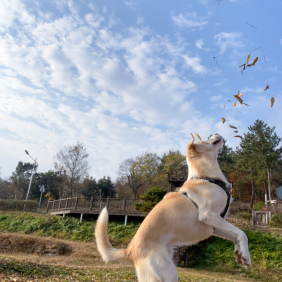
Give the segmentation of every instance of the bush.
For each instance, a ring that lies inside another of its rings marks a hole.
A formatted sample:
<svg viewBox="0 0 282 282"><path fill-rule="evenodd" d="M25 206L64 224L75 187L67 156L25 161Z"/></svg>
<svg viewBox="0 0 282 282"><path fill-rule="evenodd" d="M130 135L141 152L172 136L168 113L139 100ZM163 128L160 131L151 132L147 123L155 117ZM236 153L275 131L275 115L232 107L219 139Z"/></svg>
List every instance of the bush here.
<svg viewBox="0 0 282 282"><path fill-rule="evenodd" d="M270 226L273 227L278 227L282 228L282 215L280 214L276 214L272 216L270 220Z"/></svg>
<svg viewBox="0 0 282 282"><path fill-rule="evenodd" d="M167 192L168 191L159 186L152 186L148 188L145 193L141 195L141 201L134 203L134 208L139 211L142 212L147 213L151 211L154 207L157 204L161 201Z"/></svg>
<svg viewBox="0 0 282 282"><path fill-rule="evenodd" d="M247 220L251 220L252 216L252 214L247 212L240 212L236 214L236 217L239 218Z"/></svg>
<svg viewBox="0 0 282 282"><path fill-rule="evenodd" d="M36 211L39 203L37 201L27 200L0 200L0 210L9 211Z"/></svg>
<svg viewBox="0 0 282 282"><path fill-rule="evenodd" d="M265 203L263 202L258 202L254 204L253 210L258 211L263 211L264 206L265 208Z"/></svg>

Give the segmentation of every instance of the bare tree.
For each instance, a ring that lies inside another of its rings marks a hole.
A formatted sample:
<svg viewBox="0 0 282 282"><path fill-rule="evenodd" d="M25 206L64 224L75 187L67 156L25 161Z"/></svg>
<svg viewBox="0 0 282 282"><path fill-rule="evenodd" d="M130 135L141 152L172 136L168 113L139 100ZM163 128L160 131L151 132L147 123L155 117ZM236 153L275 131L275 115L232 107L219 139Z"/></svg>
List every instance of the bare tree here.
<svg viewBox="0 0 282 282"><path fill-rule="evenodd" d="M72 146L64 147L64 149L61 149L54 158L55 158L54 164L56 169L67 175L68 185L70 189L70 197L72 197L73 193L79 182L81 182L83 178L88 177L88 171L90 168L87 158L89 156L85 149L83 144L78 142L76 145Z"/></svg>
<svg viewBox="0 0 282 282"><path fill-rule="evenodd" d="M129 159L125 159L120 165L118 171L119 178L126 177L128 181L128 184L134 195L136 199L138 193L138 189L142 186L141 177L134 168L134 164L137 162L132 158L127 158Z"/></svg>

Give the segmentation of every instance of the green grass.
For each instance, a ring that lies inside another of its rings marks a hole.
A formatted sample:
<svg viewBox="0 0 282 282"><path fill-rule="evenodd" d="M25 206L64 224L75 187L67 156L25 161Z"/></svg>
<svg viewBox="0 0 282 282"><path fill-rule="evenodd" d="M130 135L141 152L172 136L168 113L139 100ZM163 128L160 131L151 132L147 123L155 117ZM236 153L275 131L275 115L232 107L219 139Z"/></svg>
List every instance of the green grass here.
<svg viewBox="0 0 282 282"><path fill-rule="evenodd" d="M32 234L40 236L49 236L61 239L66 239L78 241L90 242L94 241L94 232L96 221L84 221L80 224L78 218L71 217L47 216L46 217L28 213L18 213L4 213L0 214L0 232L16 232L26 234ZM110 221L108 227L109 238L112 239L118 243L128 242L134 235L140 226L140 222L133 222L129 223L125 227L123 222Z"/></svg>

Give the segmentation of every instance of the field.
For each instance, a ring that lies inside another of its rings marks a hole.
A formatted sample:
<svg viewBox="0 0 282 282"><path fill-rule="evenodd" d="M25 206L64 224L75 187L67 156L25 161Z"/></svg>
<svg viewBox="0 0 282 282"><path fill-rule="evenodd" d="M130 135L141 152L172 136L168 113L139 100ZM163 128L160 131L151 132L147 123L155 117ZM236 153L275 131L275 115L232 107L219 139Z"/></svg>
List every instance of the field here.
<svg viewBox="0 0 282 282"><path fill-rule="evenodd" d="M0 212L0 247L1 251L0 266L0 281L132 281L137 281L133 266L125 266L115 263L105 264L101 259L96 248L93 232L95 225L95 221L85 221L80 224L78 218L60 217L30 213L8 212ZM190 264L188 268L178 267L179 281L267 281L282 281L282 229L259 228L253 229L246 226L242 226L249 238L249 246L253 264L252 269L246 269L237 265L233 257L233 246L230 242L216 238L212 238L193 247L190 252L189 259ZM140 225L138 222L131 222L125 227L122 222L115 222L111 221L109 225L109 234L112 244L118 248L126 246ZM51 252L46 254L42 246L46 247L47 253L51 244L51 249L63 245L72 251L63 255L55 255ZM17 242L26 247L20 250L16 249ZM9 240L10 247L4 247L4 240L7 246ZM34 249L34 245L42 247ZM41 253L37 253L40 248Z"/></svg>

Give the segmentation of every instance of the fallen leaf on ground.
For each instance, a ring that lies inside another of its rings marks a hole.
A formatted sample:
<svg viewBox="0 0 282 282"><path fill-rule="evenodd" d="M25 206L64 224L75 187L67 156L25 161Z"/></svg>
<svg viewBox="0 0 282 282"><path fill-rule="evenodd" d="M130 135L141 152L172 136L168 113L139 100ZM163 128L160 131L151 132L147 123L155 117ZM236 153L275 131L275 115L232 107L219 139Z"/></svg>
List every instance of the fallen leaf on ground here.
<svg viewBox="0 0 282 282"><path fill-rule="evenodd" d="M232 128L234 129L237 129L237 127L230 125L228 126Z"/></svg>
<svg viewBox="0 0 282 282"><path fill-rule="evenodd" d="M224 124L225 123L225 119L223 118L221 118L222 123Z"/></svg>
<svg viewBox="0 0 282 282"><path fill-rule="evenodd" d="M264 91L267 91L265 90L269 89L269 85L267 85Z"/></svg>
<svg viewBox="0 0 282 282"><path fill-rule="evenodd" d="M272 98L270 100L271 107L273 107L275 100L272 96Z"/></svg>
<svg viewBox="0 0 282 282"><path fill-rule="evenodd" d="M238 137L242 139L240 140L243 140L243 137L239 135L235 135L234 137Z"/></svg>
<svg viewBox="0 0 282 282"><path fill-rule="evenodd" d="M201 137L196 133L195 132L196 137L201 141L202 141Z"/></svg>

